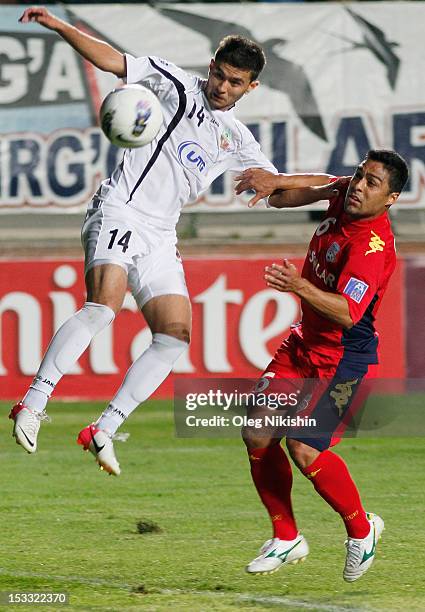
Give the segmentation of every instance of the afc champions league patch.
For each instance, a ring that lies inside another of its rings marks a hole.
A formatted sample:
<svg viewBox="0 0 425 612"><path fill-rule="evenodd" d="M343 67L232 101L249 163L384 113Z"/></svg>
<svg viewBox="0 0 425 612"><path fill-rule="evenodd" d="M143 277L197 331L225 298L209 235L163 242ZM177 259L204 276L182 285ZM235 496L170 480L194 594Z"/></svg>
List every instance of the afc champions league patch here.
<svg viewBox="0 0 425 612"><path fill-rule="evenodd" d="M328 249L326 253L326 261L329 263L334 263L336 260L341 249L340 245L338 243L334 242L333 242Z"/></svg>
<svg viewBox="0 0 425 612"><path fill-rule="evenodd" d="M369 285L358 279L354 277L351 277L344 288L343 293L347 295L357 303L361 302L369 287Z"/></svg>

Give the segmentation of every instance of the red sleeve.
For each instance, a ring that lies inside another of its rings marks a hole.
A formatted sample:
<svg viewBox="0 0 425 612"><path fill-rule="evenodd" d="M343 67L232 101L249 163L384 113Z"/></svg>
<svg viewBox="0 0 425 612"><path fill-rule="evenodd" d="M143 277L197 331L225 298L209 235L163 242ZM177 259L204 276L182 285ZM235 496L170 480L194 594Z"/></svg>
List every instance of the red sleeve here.
<svg viewBox="0 0 425 612"><path fill-rule="evenodd" d="M337 293L342 294L347 301L351 318L355 324L361 319L372 300L381 287L382 281L384 274L386 258L385 250L370 252L369 245L369 238L364 237L357 243L352 245L347 257L346 262L339 276L337 287Z"/></svg>

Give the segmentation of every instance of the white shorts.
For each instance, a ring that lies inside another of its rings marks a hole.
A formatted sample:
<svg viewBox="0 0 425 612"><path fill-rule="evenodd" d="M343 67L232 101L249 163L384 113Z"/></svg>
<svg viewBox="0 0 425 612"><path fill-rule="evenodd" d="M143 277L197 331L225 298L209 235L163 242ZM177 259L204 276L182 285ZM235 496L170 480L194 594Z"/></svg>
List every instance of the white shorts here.
<svg viewBox="0 0 425 612"><path fill-rule="evenodd" d="M114 207L102 207L88 212L82 228L81 237L85 255L85 275L92 268L98 265L110 263L120 265L128 273L128 286L139 307L142 308L151 298L163 295L174 294L188 296L182 261L176 247L177 240L175 231L159 229L132 214Z"/></svg>

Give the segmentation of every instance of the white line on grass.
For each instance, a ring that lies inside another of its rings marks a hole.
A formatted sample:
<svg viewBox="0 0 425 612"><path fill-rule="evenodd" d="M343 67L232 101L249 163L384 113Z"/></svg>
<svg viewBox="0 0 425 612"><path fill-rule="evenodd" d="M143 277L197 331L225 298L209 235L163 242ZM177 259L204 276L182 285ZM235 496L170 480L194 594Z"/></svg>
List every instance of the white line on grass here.
<svg viewBox="0 0 425 612"><path fill-rule="evenodd" d="M189 590L187 589L159 589L153 588L150 593L148 589L147 595L198 595L222 598L226 596L235 598L242 601L270 605L284 605L302 609L313 610L319 610L325 612L374 612L371 608L363 606L362 608L347 606L340 606L329 604L317 603L312 600L304 600L283 596L266 596L230 591ZM9 576L13 578L37 578L62 582L78 583L95 586L105 586L129 591L133 591L136 585L111 581L110 579L94 578L88 578L83 576L73 575L66 576L54 575L48 575L41 573L20 571L22 572L13 572L0 567L0 575Z"/></svg>
<svg viewBox="0 0 425 612"><path fill-rule="evenodd" d="M290 605L294 607L311 610L320 610L324 612L374 612L371 608L362 606L362 608L347 606L339 606L328 604L317 603L312 600L303 600L282 596L262 596L251 594L238 593L233 591L220 591L222 592L203 590L197 590L161 589L161 593L173 595L183 594L204 595L216 597L233 596L239 600L255 603L270 605Z"/></svg>
<svg viewBox="0 0 425 612"><path fill-rule="evenodd" d="M295 599L287 597L275 596L262 596L244 595L240 594L238 599L255 603L271 604L282 605L282 604L291 605L291 606L310 610L319 610L329 612L372 612L371 608L362 607L362 608L347 606L340 606L328 604L316 603L311 600L309 601Z"/></svg>

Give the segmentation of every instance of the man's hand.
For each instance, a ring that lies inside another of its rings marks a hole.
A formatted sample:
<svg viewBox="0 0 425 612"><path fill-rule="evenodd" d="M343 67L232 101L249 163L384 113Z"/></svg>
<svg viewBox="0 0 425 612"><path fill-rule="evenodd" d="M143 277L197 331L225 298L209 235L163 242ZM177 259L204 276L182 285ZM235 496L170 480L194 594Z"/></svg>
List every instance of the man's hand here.
<svg viewBox="0 0 425 612"><path fill-rule="evenodd" d="M238 183L235 188L236 194L240 194L245 191L249 190L253 190L256 192L255 196L250 199L248 203L248 207L252 207L260 200L268 196L278 188L280 179L275 174L259 168L252 168L246 170L234 178Z"/></svg>
<svg viewBox="0 0 425 612"><path fill-rule="evenodd" d="M332 182L320 187L316 187L318 199L329 200L338 196L339 192L347 187L352 177L350 176L343 176Z"/></svg>
<svg viewBox="0 0 425 612"><path fill-rule="evenodd" d="M292 292L296 293L301 287L303 280L294 264L290 263L287 259L283 259L283 265L281 265L274 263L270 266L266 266L264 278L268 286L282 292Z"/></svg>
<svg viewBox="0 0 425 612"><path fill-rule="evenodd" d="M62 21L56 17L49 12L45 7L31 7L26 9L22 15L19 20L22 23L26 23L35 22L47 28L55 31L57 27Z"/></svg>
<svg viewBox="0 0 425 612"><path fill-rule="evenodd" d="M347 300L343 295L329 291L322 290L300 275L296 267L285 258L282 265L274 263L270 266L266 267L264 276L267 286L282 292L292 292L313 308L319 314L329 320L345 328L350 329L353 325L353 321L351 317Z"/></svg>

